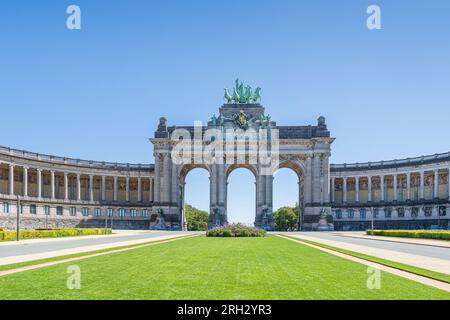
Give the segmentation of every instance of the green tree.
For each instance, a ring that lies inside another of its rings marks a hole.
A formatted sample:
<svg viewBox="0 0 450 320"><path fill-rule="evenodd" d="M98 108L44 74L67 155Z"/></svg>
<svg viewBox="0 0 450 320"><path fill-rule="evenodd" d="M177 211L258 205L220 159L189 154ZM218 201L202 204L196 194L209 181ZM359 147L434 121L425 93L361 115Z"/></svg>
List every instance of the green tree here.
<svg viewBox="0 0 450 320"><path fill-rule="evenodd" d="M195 208L188 204L185 204L184 209L186 220L187 225L187 229L190 231L203 231L208 229L208 213L199 209Z"/></svg>
<svg viewBox="0 0 450 320"><path fill-rule="evenodd" d="M275 224L275 230L278 231L285 231L292 230L296 228L298 223L298 209L294 207L282 207L277 210L273 212L273 216Z"/></svg>

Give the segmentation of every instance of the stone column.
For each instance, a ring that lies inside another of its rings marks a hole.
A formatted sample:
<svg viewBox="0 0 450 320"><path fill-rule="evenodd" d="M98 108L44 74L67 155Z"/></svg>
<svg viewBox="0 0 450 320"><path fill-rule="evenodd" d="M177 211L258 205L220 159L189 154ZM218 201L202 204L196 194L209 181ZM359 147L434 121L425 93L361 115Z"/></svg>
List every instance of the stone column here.
<svg viewBox="0 0 450 320"><path fill-rule="evenodd" d="M102 186L101 187L102 191L101 196L101 201L105 201L106 199L106 177L104 176L100 177L102 178L102 183L101 181Z"/></svg>
<svg viewBox="0 0 450 320"><path fill-rule="evenodd" d="M118 178L119 177L115 176L113 178L114 182L113 180L113 201L117 202L117 182Z"/></svg>
<svg viewBox="0 0 450 320"><path fill-rule="evenodd" d="M439 197L439 172L437 168L435 171L434 169L434 195L433 193L434 199L440 198Z"/></svg>
<svg viewBox="0 0 450 320"><path fill-rule="evenodd" d="M23 167L23 194L26 198L28 195L28 167Z"/></svg>
<svg viewBox="0 0 450 320"><path fill-rule="evenodd" d="M355 202L358 203L359 203L360 199L360 195L359 182L359 177L355 177Z"/></svg>
<svg viewBox="0 0 450 320"><path fill-rule="evenodd" d="M448 172L447 182L448 194L448 198L450 201L450 169L449 167Z"/></svg>
<svg viewBox="0 0 450 320"><path fill-rule="evenodd" d="M385 197L384 182L384 175L381 175L380 178L380 192L381 202L384 202L385 201Z"/></svg>
<svg viewBox="0 0 450 320"><path fill-rule="evenodd" d="M81 177L80 173L77 173L77 200L80 201L81 201Z"/></svg>
<svg viewBox="0 0 450 320"><path fill-rule="evenodd" d="M10 164L9 167L9 193L10 195L14 195L14 165Z"/></svg>
<svg viewBox="0 0 450 320"><path fill-rule="evenodd" d="M51 199L55 199L55 171L51 170L50 172L51 178Z"/></svg>
<svg viewBox="0 0 450 320"><path fill-rule="evenodd" d="M368 202L372 202L372 176L368 176Z"/></svg>
<svg viewBox="0 0 450 320"><path fill-rule="evenodd" d="M41 199L42 195L42 170L38 168L37 171L37 188L38 190L37 195L38 199Z"/></svg>
<svg viewBox="0 0 450 320"><path fill-rule="evenodd" d="M153 196L154 192L153 181L154 181L150 176L149 181L149 202L153 202L154 198Z"/></svg>
<svg viewBox="0 0 450 320"><path fill-rule="evenodd" d="M407 193L406 200L409 201L410 199L411 182L411 174L409 171L406 176L407 180Z"/></svg>
<svg viewBox="0 0 450 320"><path fill-rule="evenodd" d="M68 181L68 173L66 172L64 172L64 199L67 200L69 199Z"/></svg>
<svg viewBox="0 0 450 320"><path fill-rule="evenodd" d="M424 171L421 171L420 174L420 200L423 200L424 198Z"/></svg>
<svg viewBox="0 0 450 320"><path fill-rule="evenodd" d="M166 153L165 155L164 153L163 167L163 171L164 179L163 177L164 185L164 191L162 195L163 201L164 202L169 203L171 199L170 200L171 192L171 188L170 170L171 172L170 158L168 153Z"/></svg>
<svg viewBox="0 0 450 320"><path fill-rule="evenodd" d="M306 165L304 187L304 195L305 203L307 204L312 202L312 191L313 193L312 186L312 166L311 162L312 162L311 156L308 156L306 160Z"/></svg>
<svg viewBox="0 0 450 320"><path fill-rule="evenodd" d="M91 203L94 199L94 192L93 179L93 175L89 175L89 201L91 201Z"/></svg>
<svg viewBox="0 0 450 320"><path fill-rule="evenodd" d="M396 203L398 196L397 196L398 194L398 187L397 174L394 174L393 176L393 180L394 194L393 199Z"/></svg>
<svg viewBox="0 0 450 320"><path fill-rule="evenodd" d="M209 179L210 181L210 208L216 205L217 201L217 165L215 164L214 163L211 167L211 171Z"/></svg>
<svg viewBox="0 0 450 320"><path fill-rule="evenodd" d="M140 176L138 178L138 202L142 202L142 180Z"/></svg>
<svg viewBox="0 0 450 320"><path fill-rule="evenodd" d="M225 169L225 167L223 164L218 167L218 188L219 186L218 195L218 201L219 205L226 207L226 193L227 181Z"/></svg>
<svg viewBox="0 0 450 320"><path fill-rule="evenodd" d="M129 202L130 200L130 178L128 175L126 178L126 202Z"/></svg>
<svg viewBox="0 0 450 320"><path fill-rule="evenodd" d="M347 177L344 177L343 180L343 203L347 203Z"/></svg>
<svg viewBox="0 0 450 320"><path fill-rule="evenodd" d="M265 192L266 194L265 199L265 203L269 208L270 212L272 210L273 206L272 200L273 198L273 177L272 175L268 175L264 177L266 177L266 181Z"/></svg>
<svg viewBox="0 0 450 320"><path fill-rule="evenodd" d="M161 179L160 174L161 176L160 169L160 157L158 153L154 154L155 159L154 172L154 202L160 202L160 189Z"/></svg>
<svg viewBox="0 0 450 320"><path fill-rule="evenodd" d="M334 203L335 201L335 179L333 176L331 179L331 191L330 189L331 197L331 202Z"/></svg>

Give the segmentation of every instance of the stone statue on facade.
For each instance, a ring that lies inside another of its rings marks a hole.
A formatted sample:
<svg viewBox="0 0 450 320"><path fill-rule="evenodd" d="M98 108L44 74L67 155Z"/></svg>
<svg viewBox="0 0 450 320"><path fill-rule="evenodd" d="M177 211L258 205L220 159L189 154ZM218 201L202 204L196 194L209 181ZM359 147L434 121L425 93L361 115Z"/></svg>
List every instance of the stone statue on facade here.
<svg viewBox="0 0 450 320"><path fill-rule="evenodd" d="M233 93L234 94L230 95L228 88L224 88L224 99L229 103L233 103L237 104L240 103L245 104L250 103L254 103L258 102L261 98L260 91L261 93L261 88L257 88L253 94L252 87L248 85L246 86L236 78L235 83L233 89Z"/></svg>

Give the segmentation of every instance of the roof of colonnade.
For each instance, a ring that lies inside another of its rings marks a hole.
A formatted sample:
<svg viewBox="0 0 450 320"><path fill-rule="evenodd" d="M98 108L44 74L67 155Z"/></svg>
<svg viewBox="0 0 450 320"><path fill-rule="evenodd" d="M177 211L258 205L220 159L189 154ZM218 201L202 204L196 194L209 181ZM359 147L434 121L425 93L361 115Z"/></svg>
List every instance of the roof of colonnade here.
<svg viewBox="0 0 450 320"><path fill-rule="evenodd" d="M445 153L440 153L432 155L422 156L418 157L394 160L372 162L344 164L331 164L330 167L331 171L335 172L348 171L371 170L402 167L424 165L429 164L433 164L450 161L450 151Z"/></svg>
<svg viewBox="0 0 450 320"><path fill-rule="evenodd" d="M87 160L65 157L32 152L24 150L16 149L8 147L0 146L0 154L3 154L16 157L22 158L28 160L32 160L36 161L47 162L64 165L70 165L82 167L96 168L114 170L131 170L135 171L146 170L150 170L154 168L154 164L141 164L125 163L111 162L101 161Z"/></svg>

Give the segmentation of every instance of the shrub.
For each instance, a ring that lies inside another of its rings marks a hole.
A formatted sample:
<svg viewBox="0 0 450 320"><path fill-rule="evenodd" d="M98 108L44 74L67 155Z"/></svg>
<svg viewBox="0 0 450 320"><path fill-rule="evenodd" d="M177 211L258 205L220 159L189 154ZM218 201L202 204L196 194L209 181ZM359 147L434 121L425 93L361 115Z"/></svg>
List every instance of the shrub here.
<svg viewBox="0 0 450 320"><path fill-rule="evenodd" d="M450 241L450 231L446 230L367 230L366 233L367 235L382 236L394 237L417 238L430 239L445 240Z"/></svg>
<svg viewBox="0 0 450 320"><path fill-rule="evenodd" d="M227 226L223 227L219 227L208 230L206 234L207 237L263 237L266 235L266 231L258 228L244 226L240 224L234 224Z"/></svg>
<svg viewBox="0 0 450 320"><path fill-rule="evenodd" d="M60 228L56 229L52 229L38 228L40 229L28 230L20 230L20 239L50 238L62 237L77 236L93 235L97 235L112 234L112 229L96 228L66 228L64 229ZM17 232L15 231L0 231L0 241L16 240L17 236Z"/></svg>

